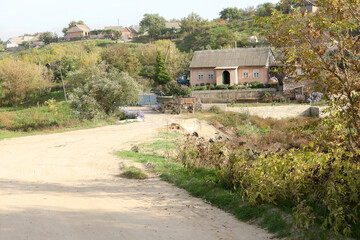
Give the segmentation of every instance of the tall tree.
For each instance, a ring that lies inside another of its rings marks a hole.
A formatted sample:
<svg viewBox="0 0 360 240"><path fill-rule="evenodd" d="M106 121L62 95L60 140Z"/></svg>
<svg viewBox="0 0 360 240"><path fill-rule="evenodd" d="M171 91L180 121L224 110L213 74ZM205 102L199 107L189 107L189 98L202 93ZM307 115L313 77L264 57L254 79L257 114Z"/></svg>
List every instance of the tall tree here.
<svg viewBox="0 0 360 240"><path fill-rule="evenodd" d="M221 19L229 21L237 20L238 19L242 19L243 17L242 10L239 9L235 7L232 8L230 7L226 8L224 8L219 14Z"/></svg>
<svg viewBox="0 0 360 240"><path fill-rule="evenodd" d="M156 59L156 63L155 80L154 78L155 82L159 85L162 85L168 83L171 79L171 78L166 68L164 57L161 51L158 51L158 54Z"/></svg>
<svg viewBox="0 0 360 240"><path fill-rule="evenodd" d="M347 148L359 154L358 150L360 146L360 35L358 31L360 28L360 0L345 0L341 1L327 0L314 0L312 3L320 9L315 13L310 13L303 9L298 8L288 14L284 14L279 11L274 11L273 16L263 19L268 28L265 33L266 37L273 46L281 50L283 58L281 60L288 74L296 74L298 68L300 68L303 75L297 78L313 79L325 86L327 90L326 95L330 105L331 123L332 130L339 136L339 145L346 143Z"/></svg>
<svg viewBox="0 0 360 240"><path fill-rule="evenodd" d="M182 19L181 22L181 29L183 32L192 33L198 28L206 22L200 15L195 13L192 13L187 16L187 17Z"/></svg>
<svg viewBox="0 0 360 240"><path fill-rule="evenodd" d="M275 6L273 3L267 2L268 3L264 3L257 6L255 14L256 16L261 17L271 16L272 10L273 8L274 10Z"/></svg>
<svg viewBox="0 0 360 240"><path fill-rule="evenodd" d="M151 38L155 38L162 34L162 31L164 31L165 27L166 20L158 14L145 14L143 18L140 23L140 32L144 33L147 32L150 36Z"/></svg>
<svg viewBox="0 0 360 240"><path fill-rule="evenodd" d="M58 41L58 37L56 33L52 34L54 33L48 32L43 32L45 33L41 33L39 37L39 40L45 42L43 43L48 44L52 42L56 42Z"/></svg>

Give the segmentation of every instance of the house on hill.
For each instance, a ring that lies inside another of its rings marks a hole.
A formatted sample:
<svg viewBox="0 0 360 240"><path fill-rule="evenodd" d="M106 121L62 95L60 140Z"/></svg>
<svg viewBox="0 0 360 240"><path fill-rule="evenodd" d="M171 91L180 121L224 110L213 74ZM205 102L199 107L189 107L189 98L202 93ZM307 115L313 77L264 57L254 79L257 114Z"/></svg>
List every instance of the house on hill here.
<svg viewBox="0 0 360 240"><path fill-rule="evenodd" d="M225 84L229 85L242 84L246 82L252 82L257 81L266 84L269 80L269 68L274 65L275 59L274 55L270 48L238 48L236 49L213 50L195 51L195 52L190 65L190 84L193 85L208 84L206 83L217 85Z"/></svg>
<svg viewBox="0 0 360 240"><path fill-rule="evenodd" d="M13 38L9 39L6 43L6 47L7 49L12 48L18 48L20 45L25 43L26 42L38 42L40 34L36 34L38 35L26 35Z"/></svg>
<svg viewBox="0 0 360 240"><path fill-rule="evenodd" d="M66 35L66 39L69 40L73 39L74 38L78 38L85 37L90 35L90 29L85 25L77 24L76 26L71 28L67 30Z"/></svg>

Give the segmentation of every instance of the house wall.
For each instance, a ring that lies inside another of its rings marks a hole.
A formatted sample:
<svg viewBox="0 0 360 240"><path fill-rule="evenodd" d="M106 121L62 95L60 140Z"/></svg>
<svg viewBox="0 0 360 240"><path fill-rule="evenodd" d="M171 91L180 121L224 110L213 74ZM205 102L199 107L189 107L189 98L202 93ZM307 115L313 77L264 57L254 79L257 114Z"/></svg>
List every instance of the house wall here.
<svg viewBox="0 0 360 240"><path fill-rule="evenodd" d="M215 86L216 82L217 76L216 70L213 69L215 68L199 68L195 69L190 69L190 85L194 86L194 85L198 84L199 86L202 82L203 83L206 85L206 83L214 84ZM204 78L203 80L199 80L198 77L199 72L203 72L204 76ZM209 72L213 72L214 74L214 79L209 79Z"/></svg>
<svg viewBox="0 0 360 240"><path fill-rule="evenodd" d="M252 82L257 81L261 83L267 83L269 78L268 73L268 68L264 67L239 67L238 70L238 80L239 80L238 84L242 85L245 82ZM259 70L259 78L254 78L254 70ZM244 78L243 73L244 70L247 70L249 74L249 76L248 78Z"/></svg>
<svg viewBox="0 0 360 240"><path fill-rule="evenodd" d="M231 86L235 84L236 84L236 69L225 69L227 70L223 69L225 70L216 70L216 85L222 85L223 83L223 75L224 71L228 71L230 74L230 84Z"/></svg>
<svg viewBox="0 0 360 240"><path fill-rule="evenodd" d="M73 38L78 38L86 36L89 36L89 32L88 32L78 31L80 32L75 32L67 33L66 36L67 40L69 40Z"/></svg>

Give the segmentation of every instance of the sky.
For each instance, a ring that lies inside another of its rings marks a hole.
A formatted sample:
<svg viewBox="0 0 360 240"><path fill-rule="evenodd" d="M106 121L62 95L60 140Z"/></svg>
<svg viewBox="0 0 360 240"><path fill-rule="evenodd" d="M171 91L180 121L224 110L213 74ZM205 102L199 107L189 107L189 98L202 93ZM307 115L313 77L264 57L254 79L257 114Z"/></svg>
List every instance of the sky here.
<svg viewBox="0 0 360 240"><path fill-rule="evenodd" d="M67 26L70 21L75 20L82 20L92 29L101 29L106 26L117 26L119 18L120 26L138 25L145 13L153 14L157 13L168 20L173 19L180 19L187 16L194 11L202 17L210 20L219 17L219 12L226 7L234 7L243 8L251 6L255 7L259 4L266 2L275 3L279 1L271 0L180 0L175 1L169 0L68 0L18 0L14 1L4 0L0 0L0 39L4 41L10 38L22 35L26 33L32 34L38 32L44 32L46 31L55 32L62 36L62 29Z"/></svg>

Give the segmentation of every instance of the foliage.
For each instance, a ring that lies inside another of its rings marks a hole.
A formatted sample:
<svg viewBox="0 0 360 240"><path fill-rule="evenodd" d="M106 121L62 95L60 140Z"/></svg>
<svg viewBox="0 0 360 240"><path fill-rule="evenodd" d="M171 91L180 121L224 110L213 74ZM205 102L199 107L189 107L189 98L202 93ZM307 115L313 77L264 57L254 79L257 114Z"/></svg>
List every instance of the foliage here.
<svg viewBox="0 0 360 240"><path fill-rule="evenodd" d="M243 14L241 10L235 7L232 8L230 7L226 8L224 8L219 14L221 19L225 20L230 21L241 19L243 18Z"/></svg>
<svg viewBox="0 0 360 240"><path fill-rule="evenodd" d="M155 74L154 78L155 82L155 83L159 85L168 83L171 79L170 75L169 75L165 64L164 57L161 51L158 51L158 54L156 59Z"/></svg>
<svg viewBox="0 0 360 240"><path fill-rule="evenodd" d="M202 25L207 22L201 17L201 16L195 13L190 13L187 17L182 19L181 22L181 31L187 33L192 33Z"/></svg>
<svg viewBox="0 0 360 240"><path fill-rule="evenodd" d="M39 40L44 42L45 44L49 44L53 42L57 42L58 41L58 37L56 33L46 32L42 33L41 33L39 37Z"/></svg>
<svg viewBox="0 0 360 240"><path fill-rule="evenodd" d="M57 103L54 101L48 101L45 106L28 108L26 109L19 109L16 111L6 111L1 113L0 118L0 129L10 131L23 131L28 132L57 127L64 127L72 125L78 123L73 114L69 104L65 103L66 102Z"/></svg>
<svg viewBox="0 0 360 240"><path fill-rule="evenodd" d="M76 87L69 96L70 101L76 115L80 118L86 119L101 118L107 115L113 114L120 106L137 104L140 87L137 82L126 73L122 72L120 73L114 70L107 72L99 68L98 71L89 76L82 73L77 73L81 76L85 77L84 79L80 79L81 84Z"/></svg>
<svg viewBox="0 0 360 240"><path fill-rule="evenodd" d="M106 61L106 63L116 68L120 71L125 71L129 73L131 77L137 77L139 71L140 65L139 59L138 59L130 48L125 44L116 44L118 45L108 47L101 52L101 58Z"/></svg>
<svg viewBox="0 0 360 240"><path fill-rule="evenodd" d="M169 82L156 90L161 91L167 96L174 96L189 97L191 94L191 88L188 87L183 85L180 85L176 82L173 82Z"/></svg>
<svg viewBox="0 0 360 240"><path fill-rule="evenodd" d="M147 179L148 177L142 170L136 167L132 166L128 167L127 167L123 170L124 172L119 176L124 177L130 179Z"/></svg>
<svg viewBox="0 0 360 240"><path fill-rule="evenodd" d="M353 6L359 6L360 0L342 1L322 0L317 0L313 3L321 9L315 13L310 13L299 8L286 15L278 11L274 11L272 17L265 18L264 22L267 26L268 30L265 34L271 44L282 51L283 58L281 62L286 68L288 74L296 75L297 68L301 69L302 75L297 77L298 79L303 78L316 80L319 84L319 88L326 88L325 98L331 102L329 110L338 112L330 121L334 124L332 128L335 129L340 127L343 131L337 131L339 134L339 142L342 138L348 149L355 153L360 145L360 93L359 95L360 83L359 67L360 59L359 54L360 48L360 44L358 44L359 34L357 30L359 27L360 9Z"/></svg>
<svg viewBox="0 0 360 240"><path fill-rule="evenodd" d="M73 71L76 71L79 67L79 58L75 56L65 56L61 58L63 59L58 60L52 67L54 76L56 82L61 82L61 73L64 80L65 79L66 79L69 73Z"/></svg>
<svg viewBox="0 0 360 240"><path fill-rule="evenodd" d="M261 4L257 6L255 13L256 16L260 17L264 17L271 16L272 11L275 7L276 6L272 3L268 2Z"/></svg>
<svg viewBox="0 0 360 240"><path fill-rule="evenodd" d="M145 14L139 25L140 25L140 32L143 33L147 32L149 34L151 38L155 38L159 36L165 28L165 24L166 20L158 14Z"/></svg>
<svg viewBox="0 0 360 240"><path fill-rule="evenodd" d="M38 91L42 90L49 84L48 75L47 69L20 60L5 59L0 62L0 103L5 104L15 105L25 100L29 100L31 96L37 95L36 90Z"/></svg>
<svg viewBox="0 0 360 240"><path fill-rule="evenodd" d="M215 105L213 106L211 106L209 110L209 112L216 113L217 114L221 113L220 107Z"/></svg>

